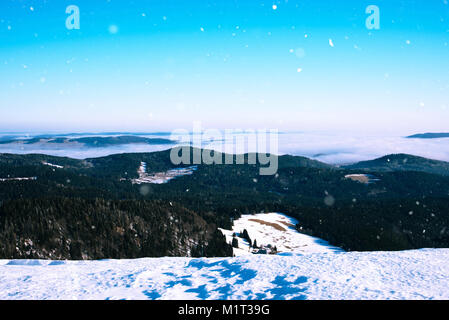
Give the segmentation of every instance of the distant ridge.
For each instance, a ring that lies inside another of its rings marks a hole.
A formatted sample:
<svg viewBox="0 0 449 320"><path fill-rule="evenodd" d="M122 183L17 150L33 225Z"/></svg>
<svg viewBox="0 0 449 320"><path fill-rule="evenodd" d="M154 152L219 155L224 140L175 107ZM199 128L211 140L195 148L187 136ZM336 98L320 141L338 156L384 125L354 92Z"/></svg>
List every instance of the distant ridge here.
<svg viewBox="0 0 449 320"><path fill-rule="evenodd" d="M372 172L409 171L416 171L429 173L443 175L449 175L449 162L429 159L422 157L405 154L391 154L372 160L359 162L351 165L343 166L343 168L348 169L366 170Z"/></svg>
<svg viewBox="0 0 449 320"><path fill-rule="evenodd" d="M158 144L173 144L176 142L170 139L162 138L150 138L133 135L122 135L120 136L94 137L81 137L77 138L59 137L42 136L22 139L0 140L0 144L21 143L25 144L48 143L56 144L73 143L81 143L87 146L94 147L101 147L114 145L137 144L149 144L153 145Z"/></svg>
<svg viewBox="0 0 449 320"><path fill-rule="evenodd" d="M449 138L449 133L419 133L421 134L416 134L405 137L407 138L411 138L428 139L445 138Z"/></svg>

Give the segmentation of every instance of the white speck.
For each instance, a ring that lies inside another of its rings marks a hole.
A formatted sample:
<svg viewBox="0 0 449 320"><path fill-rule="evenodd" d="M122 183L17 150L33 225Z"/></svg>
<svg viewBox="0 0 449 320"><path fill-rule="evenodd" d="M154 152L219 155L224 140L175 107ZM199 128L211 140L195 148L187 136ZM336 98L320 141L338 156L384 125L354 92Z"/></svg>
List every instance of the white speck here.
<svg viewBox="0 0 449 320"><path fill-rule="evenodd" d="M204 28L202 27L200 28L201 32L204 32Z"/></svg>
<svg viewBox="0 0 449 320"><path fill-rule="evenodd" d="M33 11L34 11L34 7L30 6L30 10Z"/></svg>
<svg viewBox="0 0 449 320"><path fill-rule="evenodd" d="M324 199L324 203L328 206L333 206L335 203L335 198L333 196L329 195L327 195Z"/></svg>
<svg viewBox="0 0 449 320"><path fill-rule="evenodd" d="M424 102L420 102L419 106L420 104L420 107L424 107L425 105L425 103Z"/></svg>
<svg viewBox="0 0 449 320"><path fill-rule="evenodd" d="M272 7L273 10L277 10L277 5L273 4Z"/></svg>
<svg viewBox="0 0 449 320"><path fill-rule="evenodd" d="M110 25L108 28L109 33L112 34L117 34L118 32L118 26L114 25Z"/></svg>
<svg viewBox="0 0 449 320"><path fill-rule="evenodd" d="M308 34L305 34L304 37L307 38L308 38Z"/></svg>
<svg viewBox="0 0 449 320"><path fill-rule="evenodd" d="M406 44L409 45L411 44L411 41L410 40L406 40Z"/></svg>
<svg viewBox="0 0 449 320"><path fill-rule="evenodd" d="M143 16L141 17L146 17L146 14L144 13L140 14Z"/></svg>
<svg viewBox="0 0 449 320"><path fill-rule="evenodd" d="M11 30L12 28L9 24L7 27L8 30Z"/></svg>
<svg viewBox="0 0 449 320"><path fill-rule="evenodd" d="M329 44L331 47L335 47L334 46L332 39L329 38Z"/></svg>
<svg viewBox="0 0 449 320"><path fill-rule="evenodd" d="M302 72L302 68L297 68L297 72L299 73Z"/></svg>
<svg viewBox="0 0 449 320"><path fill-rule="evenodd" d="M296 57L300 58L304 58L306 54L304 49L302 48L297 48L295 51L295 53Z"/></svg>

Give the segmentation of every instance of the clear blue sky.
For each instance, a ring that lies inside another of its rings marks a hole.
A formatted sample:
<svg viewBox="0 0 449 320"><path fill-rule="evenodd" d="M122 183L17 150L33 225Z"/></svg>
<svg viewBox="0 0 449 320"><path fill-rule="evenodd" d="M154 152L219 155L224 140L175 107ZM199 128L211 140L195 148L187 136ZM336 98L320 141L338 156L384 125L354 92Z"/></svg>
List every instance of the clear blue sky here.
<svg viewBox="0 0 449 320"><path fill-rule="evenodd" d="M0 1L0 131L90 131L119 130L152 131L179 128L192 128L192 121L202 121L204 127L233 128L277 128L281 130L370 130L411 132L418 131L449 131L449 5L447 0L323 1L316 0L286 1L196 1L174 0L147 1L109 0L79 0L15 1ZM372 3L380 8L380 30L368 30L365 26L365 8ZM67 30L65 8L71 4L80 6L80 30Z"/></svg>

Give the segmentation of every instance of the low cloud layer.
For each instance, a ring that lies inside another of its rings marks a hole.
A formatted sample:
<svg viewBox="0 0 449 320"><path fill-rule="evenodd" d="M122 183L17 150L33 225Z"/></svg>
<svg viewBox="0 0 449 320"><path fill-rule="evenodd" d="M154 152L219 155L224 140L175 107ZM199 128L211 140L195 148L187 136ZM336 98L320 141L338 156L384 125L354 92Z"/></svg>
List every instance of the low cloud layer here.
<svg viewBox="0 0 449 320"><path fill-rule="evenodd" d="M377 158L388 154L405 153L438 160L449 161L449 138L435 139L410 139L398 136L373 135L334 134L328 133L280 133L277 150L270 149L273 153L297 155L315 159L332 164L345 164ZM40 153L58 156L66 156L81 159L91 157L104 156L117 153L134 152L148 152L164 150L172 146L160 145L150 145L132 144L100 148L79 147L47 144L37 143L39 144L8 144L0 145L0 153ZM229 140L218 140L207 144L207 147L222 151L233 142ZM252 147L246 147L244 151L265 151Z"/></svg>

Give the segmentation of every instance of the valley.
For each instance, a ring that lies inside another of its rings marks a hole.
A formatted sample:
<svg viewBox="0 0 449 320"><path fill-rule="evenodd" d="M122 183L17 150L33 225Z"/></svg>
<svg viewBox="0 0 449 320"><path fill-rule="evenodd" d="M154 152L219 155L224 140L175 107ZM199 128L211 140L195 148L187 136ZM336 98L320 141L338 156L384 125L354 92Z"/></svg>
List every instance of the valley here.
<svg viewBox="0 0 449 320"><path fill-rule="evenodd" d="M170 160L170 150L149 153L127 153L83 160L42 155L0 154L0 259L70 259L139 258L153 256L190 256L194 257L233 256L231 233L239 234L247 227L250 238L260 244L276 246L278 252L305 252L310 248L335 247L345 251L403 250L425 248L443 248L449 245L449 178L444 173L448 164L409 155L391 155L366 163L345 167L332 166L318 161L296 156L279 156L279 170L274 176L259 176L259 166L246 162L241 165L220 165L174 166ZM239 249L234 249L236 256L248 252L249 248L241 238L237 237ZM273 218L269 215L250 216L261 212L282 213L286 216ZM317 246L308 236L328 241L327 245ZM369 183L360 183L360 176L376 177ZM282 232L292 237L282 243ZM31 180L23 180L22 177L36 177ZM218 230L227 230L224 235Z"/></svg>

